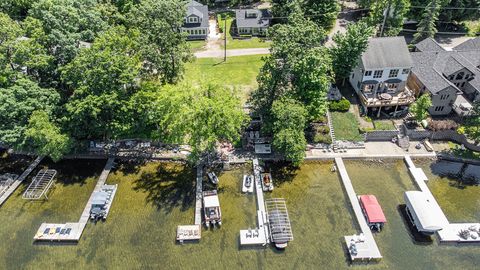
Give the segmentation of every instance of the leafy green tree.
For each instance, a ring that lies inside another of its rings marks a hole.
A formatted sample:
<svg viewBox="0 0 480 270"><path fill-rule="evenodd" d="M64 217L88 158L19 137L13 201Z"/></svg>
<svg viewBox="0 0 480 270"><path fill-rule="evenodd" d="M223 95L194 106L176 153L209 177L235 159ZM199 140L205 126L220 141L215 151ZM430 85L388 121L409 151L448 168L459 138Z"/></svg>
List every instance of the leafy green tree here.
<svg viewBox="0 0 480 270"><path fill-rule="evenodd" d="M22 146L29 119L34 111L40 110L45 112L51 116L56 108L60 98L59 94L54 89L48 88L42 88L30 80L20 77L12 86L5 88L0 88L0 141L10 146L18 148Z"/></svg>
<svg viewBox="0 0 480 270"><path fill-rule="evenodd" d="M472 115L468 118L466 119L464 127L464 132L467 136L469 138L475 141L475 144L479 144L480 140L480 101L479 103L478 101L474 103Z"/></svg>
<svg viewBox="0 0 480 270"><path fill-rule="evenodd" d="M333 26L337 17L340 8L338 2L339 1L325 0L303 0L302 7L305 12L306 16L310 16L311 20L318 24L321 27L325 29L331 29Z"/></svg>
<svg viewBox="0 0 480 270"><path fill-rule="evenodd" d="M32 149L39 155L44 156L48 156L55 162L61 159L70 149L70 140L68 136L61 133L60 129L56 124L51 122L48 112L42 111L34 111L31 115L29 119L27 128L25 132L25 138L23 143L23 147L27 147L27 149Z"/></svg>
<svg viewBox="0 0 480 270"><path fill-rule="evenodd" d="M438 17L439 21L450 22L461 22L467 20L474 20L479 18L479 11L474 9L463 9L465 8L480 7L480 0L436 0L437 4L443 7L455 8L453 9L440 9ZM412 8L409 13L410 13L409 17L417 20L421 20L426 10L423 8ZM410 0L412 6L425 7L429 5L433 0Z"/></svg>
<svg viewBox="0 0 480 270"><path fill-rule="evenodd" d="M410 0L380 0L378 1L370 1L370 13L368 21L371 26L379 26L383 24L385 12L388 10L382 35L385 36L397 36L400 32L403 27L403 23L410 8Z"/></svg>
<svg viewBox="0 0 480 270"><path fill-rule="evenodd" d="M432 106L432 102L430 96L427 94L423 94L425 95L420 96L414 103L410 105L409 110L414 116L415 120L419 122L427 118L429 114L428 109Z"/></svg>
<svg viewBox="0 0 480 270"><path fill-rule="evenodd" d="M181 33L180 29L184 22L185 11L187 2L183 0L145 0L138 5L134 6L128 16L128 23L138 29L141 34L141 49L143 61L143 76L157 79L164 83L173 83L178 82L184 71L184 63L192 59L189 46L186 41L185 35Z"/></svg>
<svg viewBox="0 0 480 270"><path fill-rule="evenodd" d="M368 39L373 35L373 28L363 21L354 24L350 24L347 28L346 33L338 33L333 36L334 46L329 50L332 58L333 69L337 78L345 79L349 76L352 69L356 66L361 55L367 48L368 44Z"/></svg>
<svg viewBox="0 0 480 270"><path fill-rule="evenodd" d="M93 138L101 138L105 139L116 138L130 131L130 126L133 119L128 119L128 105L132 96L137 89L135 81L140 74L141 62L138 52L138 33L134 31L128 31L123 27L117 27L109 30L96 39L91 48L82 50L74 60L62 69L62 79L64 84L68 86L70 97L66 106L66 119L70 131L73 136L80 139Z"/></svg>
<svg viewBox="0 0 480 270"><path fill-rule="evenodd" d="M438 20L438 16L441 8L439 0L432 0L427 6L417 27L417 31L414 35L413 43L418 42L426 38L431 37L433 38L437 32L436 25L436 21Z"/></svg>
<svg viewBox="0 0 480 270"><path fill-rule="evenodd" d="M0 1L0 12L3 12L8 14L13 17L21 17L26 16L28 11L35 0L4 0Z"/></svg>
<svg viewBox="0 0 480 270"><path fill-rule="evenodd" d="M306 122L307 112L302 104L290 98L282 98L274 102L272 108L273 126L274 135L272 145L284 155L286 159L292 162L296 166L300 165L305 156L306 142L304 130Z"/></svg>

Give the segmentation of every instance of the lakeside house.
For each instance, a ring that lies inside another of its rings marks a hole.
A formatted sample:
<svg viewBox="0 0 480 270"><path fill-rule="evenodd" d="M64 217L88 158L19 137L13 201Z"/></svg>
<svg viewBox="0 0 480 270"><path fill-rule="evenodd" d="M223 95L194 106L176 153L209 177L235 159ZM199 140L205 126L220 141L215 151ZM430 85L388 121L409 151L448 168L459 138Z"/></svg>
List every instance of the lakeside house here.
<svg viewBox="0 0 480 270"><path fill-rule="evenodd" d="M349 81L359 97L365 114L372 114L378 117L382 111L391 116L401 112L405 112L410 104L415 101L415 93L407 86L407 82L413 63L404 37L381 37L379 38L370 38L368 44L366 51L361 56L358 64L350 74Z"/></svg>
<svg viewBox="0 0 480 270"><path fill-rule="evenodd" d="M266 36L267 32L270 25L270 13L268 10L250 9L236 9L236 29L235 33L239 35Z"/></svg>
<svg viewBox="0 0 480 270"><path fill-rule="evenodd" d="M192 0L187 4L186 10L186 14L185 18L184 23L181 29L183 33L184 32L188 33L188 39L192 40L197 39L206 39L209 33L209 21L208 6Z"/></svg>
<svg viewBox="0 0 480 270"><path fill-rule="evenodd" d="M408 83L409 87L420 93L426 93L431 95L432 105L428 112L433 116L449 115L453 110L458 116L465 116L470 114L472 109L472 102L480 100L480 36L466 41L453 48L445 48L440 45L432 38L428 38L415 45L415 52L410 53L414 63L414 67Z"/></svg>

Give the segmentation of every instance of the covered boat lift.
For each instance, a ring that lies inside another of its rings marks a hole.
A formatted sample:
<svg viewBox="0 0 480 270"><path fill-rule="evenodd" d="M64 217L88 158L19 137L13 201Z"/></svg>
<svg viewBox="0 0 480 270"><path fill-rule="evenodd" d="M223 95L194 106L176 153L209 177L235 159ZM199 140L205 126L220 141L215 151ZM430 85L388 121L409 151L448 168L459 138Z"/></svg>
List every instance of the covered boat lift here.
<svg viewBox="0 0 480 270"><path fill-rule="evenodd" d="M387 221L382 209L375 196L373 195L361 195L359 197L360 203L370 229L380 231L383 227L383 226Z"/></svg>
<svg viewBox="0 0 480 270"><path fill-rule="evenodd" d="M276 247L282 249L286 247L288 242L293 240L293 235L290 221L285 201L284 199L277 198L273 198L265 201L267 213L267 217L270 231L271 242L275 243Z"/></svg>
<svg viewBox="0 0 480 270"><path fill-rule="evenodd" d="M449 223L442 211L436 202L432 201L430 197L421 191L407 191L404 195L406 206L407 214L411 220L413 224L419 232L428 235L432 235L446 227Z"/></svg>

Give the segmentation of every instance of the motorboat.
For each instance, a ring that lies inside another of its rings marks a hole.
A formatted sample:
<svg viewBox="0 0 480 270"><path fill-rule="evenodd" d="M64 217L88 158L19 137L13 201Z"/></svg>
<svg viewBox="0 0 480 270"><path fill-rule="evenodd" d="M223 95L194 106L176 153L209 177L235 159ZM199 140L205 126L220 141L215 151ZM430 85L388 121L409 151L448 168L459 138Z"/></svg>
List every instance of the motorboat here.
<svg viewBox="0 0 480 270"><path fill-rule="evenodd" d="M272 177L270 173L265 173L261 174L261 176L262 181L263 191L272 191L274 188L272 180Z"/></svg>
<svg viewBox="0 0 480 270"><path fill-rule="evenodd" d="M254 188L254 183L253 185L254 178L253 180L253 175L244 175L243 178L242 188L242 192L247 193L247 192L252 193Z"/></svg>
<svg viewBox="0 0 480 270"><path fill-rule="evenodd" d="M203 201L204 221L205 225L208 229L210 226L214 226L218 224L219 226L223 223L222 222L221 212L217 190L214 190L210 191L203 191Z"/></svg>
<svg viewBox="0 0 480 270"><path fill-rule="evenodd" d="M371 230L379 232L383 229L384 225L387 221L384 214L382 209L375 196L373 195L360 195L359 198L361 208L364 215Z"/></svg>
<svg viewBox="0 0 480 270"><path fill-rule="evenodd" d="M215 174L214 172L211 172L207 173L209 179L212 184L217 185L219 183L219 179L218 178Z"/></svg>

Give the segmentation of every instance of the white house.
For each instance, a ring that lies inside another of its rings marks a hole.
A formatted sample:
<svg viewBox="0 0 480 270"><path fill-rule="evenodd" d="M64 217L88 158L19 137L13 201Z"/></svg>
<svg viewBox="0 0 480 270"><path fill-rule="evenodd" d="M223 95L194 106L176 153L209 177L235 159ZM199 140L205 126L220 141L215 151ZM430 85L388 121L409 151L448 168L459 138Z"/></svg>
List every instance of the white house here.
<svg viewBox="0 0 480 270"><path fill-rule="evenodd" d="M187 4L187 11L184 23L181 29L183 33L184 32L188 33L188 39L206 39L209 33L209 23L208 6L202 4L192 0Z"/></svg>
<svg viewBox="0 0 480 270"><path fill-rule="evenodd" d="M368 47L361 57L358 64L352 72L349 78L350 83L359 97L365 113L368 113L380 116L381 111L394 115L397 111L405 109L415 100L414 93L407 87L406 83L413 65L404 37L382 37L369 39Z"/></svg>

